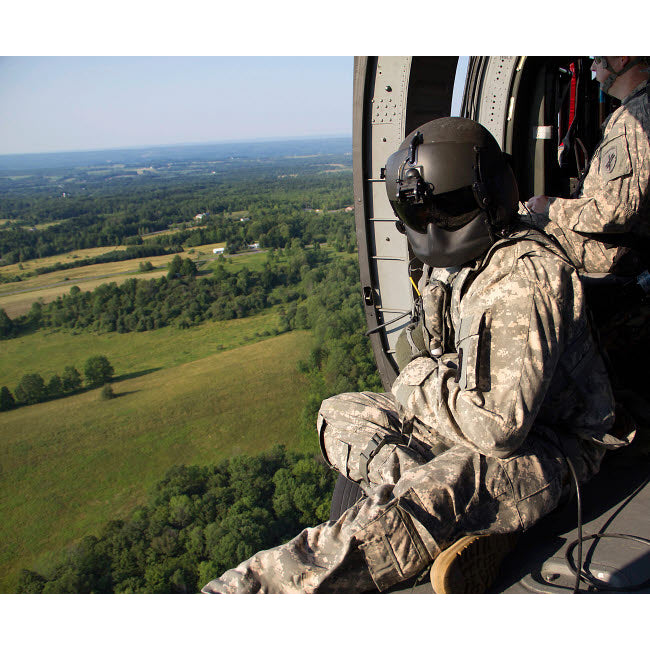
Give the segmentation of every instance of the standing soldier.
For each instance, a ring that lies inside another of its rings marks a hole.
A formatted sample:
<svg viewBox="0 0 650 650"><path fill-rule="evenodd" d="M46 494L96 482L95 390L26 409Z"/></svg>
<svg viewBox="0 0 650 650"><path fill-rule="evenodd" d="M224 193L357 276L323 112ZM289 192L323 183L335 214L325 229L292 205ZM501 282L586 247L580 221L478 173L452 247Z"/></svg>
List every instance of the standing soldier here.
<svg viewBox="0 0 650 650"><path fill-rule="evenodd" d="M327 399L320 409L317 428L325 461L349 479L360 484L366 495L337 520L306 529L288 543L257 554L206 585L202 591L216 593L309 593L382 591L431 569L434 587L438 592L485 591L496 575L500 560L512 546L512 534L531 527L570 494L572 472L583 483L597 472L606 448L626 443L613 434L614 406L609 380L587 324L582 286L577 271L549 237L521 226L516 217L518 197L515 179L493 136L478 123L460 118L444 118L427 123L408 137L386 164L386 188L401 230L424 265L419 285L419 319L400 346L400 373L389 394L349 393ZM478 559L478 564L464 563L467 557ZM474 553L458 553L472 546Z"/></svg>

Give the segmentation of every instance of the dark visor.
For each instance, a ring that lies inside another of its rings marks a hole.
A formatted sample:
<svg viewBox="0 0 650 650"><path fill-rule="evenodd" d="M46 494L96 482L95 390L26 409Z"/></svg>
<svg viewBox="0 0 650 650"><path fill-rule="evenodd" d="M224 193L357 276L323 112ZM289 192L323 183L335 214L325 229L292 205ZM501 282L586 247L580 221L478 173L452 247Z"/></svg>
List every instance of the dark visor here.
<svg viewBox="0 0 650 650"><path fill-rule="evenodd" d="M457 190L437 195L427 197L424 201L417 202L401 199L391 202L394 210L399 219L412 229L426 234L428 222L432 222L441 228L452 231L461 227L470 221L477 213L479 209L472 188L467 186Z"/></svg>

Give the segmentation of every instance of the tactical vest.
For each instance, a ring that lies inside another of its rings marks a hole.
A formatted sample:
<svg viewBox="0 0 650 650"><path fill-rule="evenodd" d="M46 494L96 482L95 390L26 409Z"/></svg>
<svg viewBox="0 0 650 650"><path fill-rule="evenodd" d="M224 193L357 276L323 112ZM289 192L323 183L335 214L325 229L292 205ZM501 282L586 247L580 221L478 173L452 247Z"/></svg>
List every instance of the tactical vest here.
<svg viewBox="0 0 650 650"><path fill-rule="evenodd" d="M495 251L504 246L513 244L525 239L537 242L550 249L568 264L573 265L559 243L550 236L540 231L531 229L522 233L497 241L474 267L440 268L432 268L425 264L417 288L418 295L414 304L411 321L402 332L398 338L395 349L395 358L400 371L411 361L420 356L440 357L446 353L455 352L453 325L450 312L452 283L458 278L466 289L474 278L480 273ZM460 278L460 273L466 277Z"/></svg>

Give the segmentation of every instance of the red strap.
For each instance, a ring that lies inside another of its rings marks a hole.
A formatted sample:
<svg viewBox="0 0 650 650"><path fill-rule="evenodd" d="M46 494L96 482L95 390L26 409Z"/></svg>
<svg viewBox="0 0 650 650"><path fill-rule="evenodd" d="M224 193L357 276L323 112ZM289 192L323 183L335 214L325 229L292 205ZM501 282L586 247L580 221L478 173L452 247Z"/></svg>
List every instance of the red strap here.
<svg viewBox="0 0 650 650"><path fill-rule="evenodd" d="M575 116L576 102L576 92L577 80L575 68L575 64L572 62L569 67L572 76L571 80L570 93L569 118L569 127L573 121Z"/></svg>

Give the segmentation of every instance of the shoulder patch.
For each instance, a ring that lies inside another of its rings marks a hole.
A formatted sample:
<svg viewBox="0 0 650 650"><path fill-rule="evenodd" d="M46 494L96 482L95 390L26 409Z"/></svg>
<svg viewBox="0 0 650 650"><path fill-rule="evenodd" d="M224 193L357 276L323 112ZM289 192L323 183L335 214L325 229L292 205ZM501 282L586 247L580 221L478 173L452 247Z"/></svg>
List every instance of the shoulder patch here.
<svg viewBox="0 0 650 650"><path fill-rule="evenodd" d="M625 135L620 135L604 143L600 149L599 164L599 175L607 182L628 174L632 172L630 158L627 146L627 141Z"/></svg>

